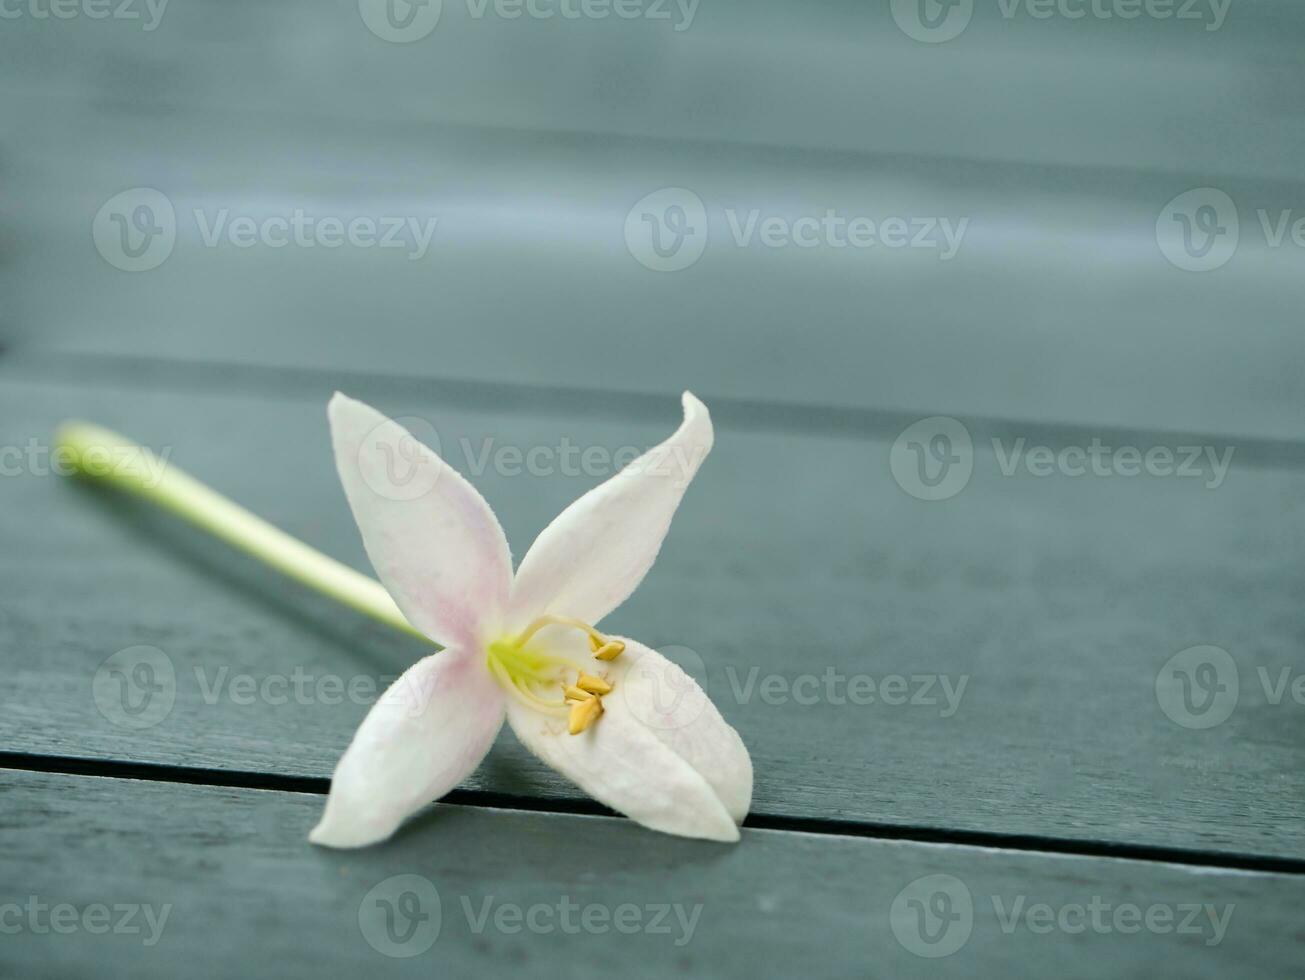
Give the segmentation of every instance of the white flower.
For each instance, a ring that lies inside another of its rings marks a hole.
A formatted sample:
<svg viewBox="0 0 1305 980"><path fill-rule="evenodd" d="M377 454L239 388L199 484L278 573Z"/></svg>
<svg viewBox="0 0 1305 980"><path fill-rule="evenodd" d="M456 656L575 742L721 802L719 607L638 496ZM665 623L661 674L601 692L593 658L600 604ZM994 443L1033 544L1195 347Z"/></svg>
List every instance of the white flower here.
<svg viewBox="0 0 1305 980"><path fill-rule="evenodd" d="M360 847L388 838L406 817L464 781L484 757L506 718L516 735L534 754L602 803L657 831L734 842L751 802L752 766L746 747L693 680L669 659L632 639L601 634L595 626L631 594L653 564L684 490L713 444L713 430L706 406L686 391L683 423L675 434L567 508L540 534L514 574L506 538L491 508L466 480L406 430L366 405L337 394L328 406L337 467L373 567L410 624L446 649L412 665L368 713L336 768L324 814L309 840L332 847ZM398 493L393 466L398 459L421 481L415 493L409 478Z"/></svg>

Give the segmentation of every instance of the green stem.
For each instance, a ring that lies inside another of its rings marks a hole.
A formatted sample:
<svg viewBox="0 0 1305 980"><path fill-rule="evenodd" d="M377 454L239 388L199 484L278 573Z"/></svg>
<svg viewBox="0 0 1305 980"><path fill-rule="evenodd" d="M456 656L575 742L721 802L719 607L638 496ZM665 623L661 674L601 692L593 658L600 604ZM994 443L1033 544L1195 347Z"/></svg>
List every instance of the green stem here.
<svg viewBox="0 0 1305 980"><path fill-rule="evenodd" d="M410 625L383 585L290 536L139 445L110 430L89 423L69 421L60 426L55 435L56 448L77 475L114 485L160 506L274 568L293 579L387 625L430 642L422 633Z"/></svg>

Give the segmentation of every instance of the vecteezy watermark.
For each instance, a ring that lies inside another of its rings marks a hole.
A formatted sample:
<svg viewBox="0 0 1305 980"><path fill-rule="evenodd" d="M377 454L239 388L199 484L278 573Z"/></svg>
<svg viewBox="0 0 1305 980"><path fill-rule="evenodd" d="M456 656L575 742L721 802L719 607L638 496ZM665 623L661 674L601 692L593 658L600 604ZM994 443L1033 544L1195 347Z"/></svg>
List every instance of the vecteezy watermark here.
<svg viewBox="0 0 1305 980"><path fill-rule="evenodd" d="M168 717L174 705L176 696L176 673L172 660L159 648L141 645L123 649L108 657L98 668L92 681L92 696L98 710L111 723L123 728L142 729L155 726Z"/></svg>
<svg viewBox="0 0 1305 980"><path fill-rule="evenodd" d="M13 935L21 933L67 935L81 932L93 935L124 935L141 936L142 946L153 947L158 943L173 907L171 903L165 903L156 908L153 904L92 902L81 906L66 902L49 903L32 894L22 903L16 902L0 903L0 934Z"/></svg>
<svg viewBox="0 0 1305 980"><path fill-rule="evenodd" d="M974 12L974 0L891 0L892 15L899 28L909 37L924 43L941 43L952 40L961 34L969 24Z"/></svg>
<svg viewBox="0 0 1305 980"><path fill-rule="evenodd" d="M97 477L114 477L131 473L138 476L145 487L154 489L162 479L173 447L164 447L156 454L134 446L91 446L76 452L67 447L56 446L32 436L23 444L0 445L0 477L30 476L39 477L54 475L66 477L81 472Z"/></svg>
<svg viewBox="0 0 1305 980"><path fill-rule="evenodd" d="M129 21L140 22L143 32L152 32L158 27L169 0L0 0L0 20L15 20L25 18L38 21L75 19Z"/></svg>
<svg viewBox="0 0 1305 980"><path fill-rule="evenodd" d="M96 250L111 265L123 271L142 272L158 267L171 255L176 241L176 214L171 202L163 193L151 188L139 187L120 192L107 200L99 209L92 222L92 237Z"/></svg>
<svg viewBox="0 0 1305 980"><path fill-rule="evenodd" d="M463 436L446 445L431 422L418 416L405 416L379 423L362 439L354 461L367 488L385 499L403 501L419 499L432 491L443 469L439 462L422 451L421 446L426 446L460 472L476 479L491 471L501 477L530 477L606 478L629 469L669 478L676 487L685 487L704 457L702 450L673 447L669 452L649 453L646 447L624 445L613 449L598 445L581 445L564 436L555 444L521 445L487 437L476 440Z"/></svg>
<svg viewBox="0 0 1305 980"><path fill-rule="evenodd" d="M1226 721L1237 707L1243 687L1236 662L1226 650L1213 645L1198 645L1180 651L1169 658L1157 673L1154 685L1157 701L1165 715L1184 728L1200 730L1214 727ZM1305 673L1288 666L1271 667L1262 664L1255 667L1255 676L1267 704L1275 707L1287 703L1305 707Z"/></svg>
<svg viewBox="0 0 1305 980"><path fill-rule="evenodd" d="M1221 267L1231 259L1237 247L1240 231L1237 207L1227 193L1214 188L1202 187L1187 191L1170 200L1161 211L1156 223L1156 239L1161 252L1170 263L1186 271L1209 271Z"/></svg>
<svg viewBox="0 0 1305 980"><path fill-rule="evenodd" d="M101 664L92 681L92 694L98 710L111 724L135 730L157 726L170 715L184 681L188 694L197 694L199 702L209 707L224 703L239 707L260 704L275 708L289 704L332 706L346 704L368 707L381 702L393 704L416 715L428 699L426 691L406 674L379 675L314 672L296 664L288 673L251 674L224 665L214 668L197 664L188 672L178 672L172 659L163 651L153 646L134 646L114 653Z"/></svg>
<svg viewBox="0 0 1305 980"><path fill-rule="evenodd" d="M974 915L972 895L965 884L953 876L945 874L930 874L908 883L894 898L889 911L889 926L900 944L910 952L925 958L941 958L957 952L968 940L973 929Z"/></svg>
<svg viewBox="0 0 1305 980"><path fill-rule="evenodd" d="M393 958L411 958L427 951L438 938L442 927L442 905L438 891L430 880L418 874L400 874L383 880L367 892L358 907L358 923L362 936L376 951Z"/></svg>
<svg viewBox="0 0 1305 980"><path fill-rule="evenodd" d="M371 32L382 40L393 43L410 43L420 40L430 34L438 24L442 12L443 0L358 0L358 8L362 21Z"/></svg>
<svg viewBox="0 0 1305 980"><path fill-rule="evenodd" d="M673 946L682 947L691 942L704 908L702 903L687 905L680 903L579 903L566 894L551 902L540 902L525 906L514 903L497 901L493 895L482 896L474 903L471 896L462 895L460 904L471 932L478 936L488 931L509 935L525 932L536 935L559 933L571 935L641 934L666 936Z"/></svg>
<svg viewBox="0 0 1305 980"><path fill-rule="evenodd" d="M772 673L762 674L759 667L753 666L743 673L732 665L725 668L730 694L735 702L741 705L757 701L771 706L787 705L811 706L819 704L867 706L876 704L891 707L924 707L936 710L939 717L948 718L956 714L970 679L969 675L927 674L923 673L872 675L846 672L829 665L821 674L803 673L791 675Z"/></svg>
<svg viewBox="0 0 1305 980"><path fill-rule="evenodd" d="M1065 934L1128 935L1140 933L1200 937L1206 946L1216 946L1223 940L1235 908L1234 904L1156 902L1145 906L1130 902L1110 902L1095 894L1086 902L1029 902L1026 895L1007 896L991 895L992 907L1002 933L1010 935L1021 929L1033 935Z"/></svg>
<svg viewBox="0 0 1305 980"><path fill-rule="evenodd" d="M412 415L395 419L385 419L370 430L359 444L355 459L355 464L364 482L380 498L396 501L410 501L420 499L433 490L443 469L436 457L441 451L440 435L427 420ZM435 456L426 454L424 446Z"/></svg>
<svg viewBox="0 0 1305 980"><path fill-rule="evenodd" d="M1183 192L1167 203L1161 211L1156 223L1156 239L1161 252L1171 264L1186 271L1199 272L1211 271L1225 265L1235 254L1243 233L1237 205L1226 192L1213 187L1200 187ZM1279 249L1288 245L1305 250L1305 215L1292 208L1255 208L1255 227L1263 237L1263 245L1270 249Z"/></svg>
<svg viewBox="0 0 1305 980"><path fill-rule="evenodd" d="M470 935L564 934L568 935L639 934L666 936L675 947L684 947L693 939L704 908L701 903L582 903L563 893L554 900L526 905L497 899L493 894L460 894L457 902ZM417 874L401 874L386 879L368 891L359 905L358 920L362 936L376 951L393 958L411 958L429 950L440 936L444 922L443 906L438 889L429 879Z"/></svg>
<svg viewBox="0 0 1305 980"><path fill-rule="evenodd" d="M1170 20L1198 24L1208 33L1222 28L1232 0L984 0L994 4L1002 20L1083 20L1131 22L1140 19L1163 21ZM891 0L892 15L899 28L909 37L920 42L938 44L957 38L968 26L976 9L976 0Z"/></svg>
<svg viewBox="0 0 1305 980"><path fill-rule="evenodd" d="M633 716L651 729L665 731L681 728L693 723L701 714L709 700L705 690L708 685L706 668L702 659L692 648L676 645L667 645L656 648L661 657L649 656L638 650L626 649L624 674L613 694L623 701Z"/></svg>
<svg viewBox="0 0 1305 980"><path fill-rule="evenodd" d="M1100 895L1087 896L1087 901L1030 901L1028 894L988 895L998 932L1007 937L1021 931L1034 936L1086 934L1123 936L1141 933L1199 937L1206 946L1217 946L1226 935L1235 907L1233 903L1159 902L1143 905L1131 901L1115 902ZM968 885L949 874L931 874L911 881L896 895L889 909L889 927L900 944L911 953L928 959L953 955L966 945L976 926L976 906Z"/></svg>
<svg viewBox="0 0 1305 980"><path fill-rule="evenodd" d="M1210 491L1222 486L1230 470L1236 447L1188 444L1135 446L1108 444L1096 436L1085 444L1053 446L1031 443L1024 437L1005 439L995 436L991 441L998 474L1003 477L1123 478L1138 477L1197 479ZM936 415L910 424L895 440L889 452L890 469L897 484L911 496L928 501L946 500L957 495L968 485L976 464L976 454L968 429L957 418Z"/></svg>
<svg viewBox="0 0 1305 980"><path fill-rule="evenodd" d="M656 648L661 657L643 656L631 649L624 658L628 668L612 695L624 699L632 713L648 727L663 730L684 727L696 720L709 700L706 691L711 688L715 701L746 705L756 703L772 706L872 706L925 708L945 719L956 715L970 679L969 675L922 673L872 675L847 671L831 664L819 672L764 672L756 665L743 669L727 664L723 671L724 682L709 672L702 657L689 646L665 645Z"/></svg>
<svg viewBox="0 0 1305 980"><path fill-rule="evenodd" d="M944 416L934 416L919 420L906 428L896 439L890 451L890 469L898 485L918 499L930 501L948 499L960 493L968 484L974 469L973 441L968 430L959 420Z"/></svg>
<svg viewBox="0 0 1305 980"><path fill-rule="evenodd" d="M737 248L796 249L913 250L933 251L940 261L949 261L958 253L969 225L969 217L874 215L845 214L828 207L818 214L766 214L759 208L722 207L719 214L727 233L723 241ZM694 191L681 187L665 187L644 196L631 207L624 221L624 237L628 251L642 266L657 272L678 272L698 262L709 243L708 207Z"/></svg>
<svg viewBox="0 0 1305 980"><path fill-rule="evenodd" d="M636 20L669 25L676 33L689 30L695 18L701 0L465 0L467 17L475 22L486 19L513 20L521 19L569 21ZM412 43L428 36L440 22L444 0L358 0L359 13L366 27L380 39L393 43Z"/></svg>
<svg viewBox="0 0 1305 980"><path fill-rule="evenodd" d="M228 207L191 209L190 216L194 223L194 243L205 249L299 248L400 250L412 262L424 258L432 245L439 217L385 214L321 215L297 207L282 213L239 213ZM170 199L157 189L139 187L117 193L102 205L92 222L92 236L97 251L112 266L123 271L142 272L157 268L174 252L179 232L177 213Z"/></svg>

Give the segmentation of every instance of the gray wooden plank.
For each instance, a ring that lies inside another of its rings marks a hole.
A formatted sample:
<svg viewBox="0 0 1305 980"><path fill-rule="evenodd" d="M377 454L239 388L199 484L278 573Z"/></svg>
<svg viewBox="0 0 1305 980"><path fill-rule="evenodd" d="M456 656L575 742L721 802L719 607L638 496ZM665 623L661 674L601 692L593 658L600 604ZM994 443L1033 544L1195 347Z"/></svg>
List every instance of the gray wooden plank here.
<svg viewBox="0 0 1305 980"><path fill-rule="evenodd" d="M664 394L688 385L709 394L800 403L1294 437L1304 396L1301 251L1289 235L1273 247L1256 213L1300 218L1302 125L1275 93L1299 89L1301 14L1278 4L1238 4L1217 33L1186 22L1072 23L1000 17L994 0L955 43L928 47L901 35L882 3L772 9L762 18L751 4L716 4L682 35L647 24L468 21L453 3L429 45L385 45L367 33L353 5L180 5L150 34L121 23L8 21L6 167L5 337L28 347L581 386L606 382ZM431 252L415 262L402 250L205 246L195 215L264 218L298 208L320 216L390 215L440 221ZM733 246L726 210L794 220L803 215L969 221L956 258L942 263L934 250ZM89 244L91 219L113 194L139 185L162 189L179 215L177 248L159 269L129 274L110 267ZM645 194L667 185L690 188L706 203L710 241L700 262L678 273L652 273L630 257L623 234L628 212ZM1176 194L1209 184L1230 195L1241 216L1240 244L1227 266L1200 274L1173 267L1156 246L1156 221ZM680 66L654 99L630 79L631 65ZM773 71L776 43L803 71ZM1171 79L1201 77L1200 99ZM279 42L298 54L272 58Z"/></svg>
<svg viewBox="0 0 1305 980"><path fill-rule="evenodd" d="M752 750L757 775L754 813L1300 857L1305 851L1304 710L1289 685L1301 671L1302 455L1235 459L1217 490L1185 477L1003 477L989 439L1020 436L973 427L976 455L969 485L953 499L928 503L906 494L889 473L890 432L759 430L723 416L714 453L686 499L653 575L608 626L668 650L696 673ZM0 482L5 547L0 557L0 653L7 667L0 732L9 750L325 777L370 703L369 691L415 659L419 647L303 591L169 519L29 467ZM256 391L227 375L177 374L158 386L131 375L65 384L23 382L11 363L0 391L0 446L42 446L61 417L81 415L128 432L286 529L364 570L366 563L332 469L323 413L329 386ZM353 392L396 414L431 419L452 462L471 476L501 515L518 557L539 527L602 475L526 474L469 465L484 449L648 446L677 421L673 400L654 422L604 400L585 412L536 399L500 409L378 383ZM109 656L143 644L163 651L175 671L175 700L165 718L140 730L97 708L94 677ZM1241 684L1235 708L1221 724L1202 730L1156 692L1158 674L1177 684L1171 657L1206 643L1227 649ZM504 736L469 787L516 795L570 798L574 793ZM889 704L865 687L888 680L892 700ZM1030 442L1071 438L1041 429ZM1145 448L1160 437L1122 434Z"/></svg>
<svg viewBox="0 0 1305 980"><path fill-rule="evenodd" d="M732 847L658 837L619 819L438 805L389 844L359 852L326 852L304 842L321 798L307 795L3 770L0 779L5 806L0 902L6 933L0 941L0 965L10 977L221 977L485 976L524 971L533 976L630 976L992 977L1019 976L1251 978L1292 976L1305 965L1297 913L1305 894L1301 877L1154 863L754 830ZM921 918L917 904L949 897L948 920ZM122 907L141 909L129 922Z"/></svg>

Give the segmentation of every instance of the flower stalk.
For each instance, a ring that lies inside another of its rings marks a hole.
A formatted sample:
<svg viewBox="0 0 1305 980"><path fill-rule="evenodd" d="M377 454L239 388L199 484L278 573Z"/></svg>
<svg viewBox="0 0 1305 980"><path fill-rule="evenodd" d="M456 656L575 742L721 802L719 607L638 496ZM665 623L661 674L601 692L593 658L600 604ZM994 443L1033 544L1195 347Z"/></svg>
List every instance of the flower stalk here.
<svg viewBox="0 0 1305 980"><path fill-rule="evenodd" d="M406 619L381 583L314 549L237 504L170 463L159 459L144 447L111 430L85 422L69 421L57 428L54 443L78 477L103 482L159 506L243 552L268 564L292 579L390 627L432 643Z"/></svg>

